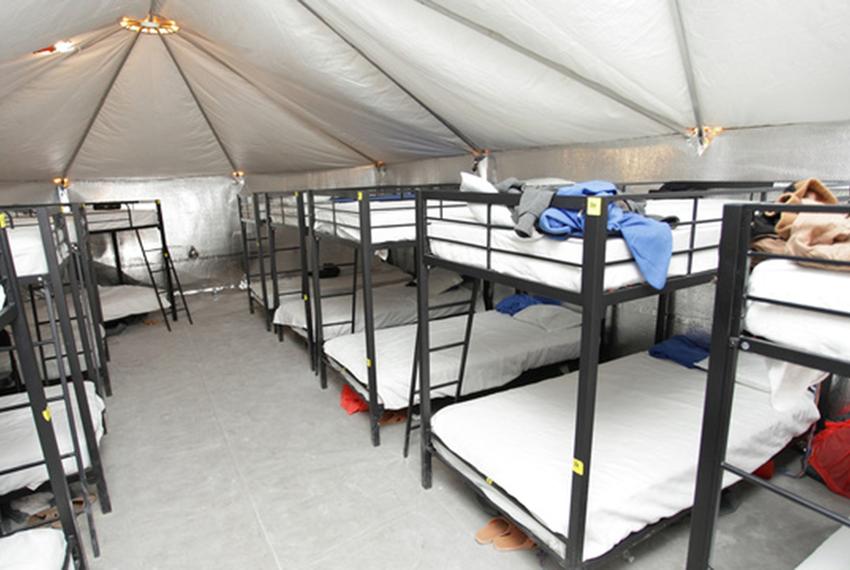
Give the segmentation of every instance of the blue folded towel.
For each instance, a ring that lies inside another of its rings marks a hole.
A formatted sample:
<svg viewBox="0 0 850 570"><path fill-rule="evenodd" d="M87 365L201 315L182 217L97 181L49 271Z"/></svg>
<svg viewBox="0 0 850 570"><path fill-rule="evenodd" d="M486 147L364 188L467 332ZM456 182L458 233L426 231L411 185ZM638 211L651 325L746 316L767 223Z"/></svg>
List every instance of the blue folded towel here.
<svg viewBox="0 0 850 570"><path fill-rule="evenodd" d="M696 364L709 356L709 345L708 341L694 338L682 335L677 335L659 343L650 348L649 354L656 358L670 360L688 368L697 368Z"/></svg>
<svg viewBox="0 0 850 570"><path fill-rule="evenodd" d="M505 298L495 305L495 309L499 312L513 316L513 315L530 306L540 304L560 305L559 301L549 298L538 296L534 296L526 294L514 294Z"/></svg>

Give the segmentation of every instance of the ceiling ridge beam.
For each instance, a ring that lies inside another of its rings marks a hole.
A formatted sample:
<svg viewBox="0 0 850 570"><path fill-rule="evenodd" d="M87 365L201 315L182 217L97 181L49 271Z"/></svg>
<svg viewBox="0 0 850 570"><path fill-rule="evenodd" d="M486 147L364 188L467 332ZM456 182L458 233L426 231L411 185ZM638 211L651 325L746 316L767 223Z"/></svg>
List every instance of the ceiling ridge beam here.
<svg viewBox="0 0 850 570"><path fill-rule="evenodd" d="M341 32L319 13L305 0L295 0L352 49L375 68L391 82L465 144L473 154L480 155L485 150L475 143L458 128L432 108L405 86L396 78L369 56L349 38Z"/></svg>
<svg viewBox="0 0 850 570"><path fill-rule="evenodd" d="M330 132L314 121L303 116L304 114L291 109L269 94L267 89L249 78L237 68L209 50L190 37L198 34L184 29L178 37L191 45L197 50L236 76L259 92L263 97L308 128L318 132L322 135L362 157L371 163L377 164L382 162Z"/></svg>
<svg viewBox="0 0 850 570"><path fill-rule="evenodd" d="M644 106L626 97L604 84L585 76L571 68L517 43L500 33L461 15L431 0L413 0L416 2L452 20L487 37L496 42L541 64L567 78L577 82L595 92L675 132L685 133L688 129L676 121Z"/></svg>
<svg viewBox="0 0 850 570"><path fill-rule="evenodd" d="M670 8L672 13L674 26L676 33L678 49L686 78L687 85L698 136L701 141L703 138L703 131L704 125L702 111L689 47L687 39L687 35L681 10L678 0L669 0Z"/></svg>
<svg viewBox="0 0 850 570"><path fill-rule="evenodd" d="M129 57L133 51L140 36L140 32L136 32L128 48L99 101L97 106L89 121L68 162L62 173L62 178L67 178L72 167L76 159L100 113L114 85L124 68Z"/></svg>
<svg viewBox="0 0 850 570"><path fill-rule="evenodd" d="M17 88L0 99L0 104L14 94L25 88L65 61L74 56L79 54L85 49L87 49L107 39L121 31L121 28L114 29L111 25L108 32L81 44L77 49L70 53L62 54L45 65L43 69Z"/></svg>
<svg viewBox="0 0 850 570"><path fill-rule="evenodd" d="M230 165L234 173L240 170L229 153L222 139L212 123L190 82L165 38L161 34L157 34L189 91L195 103L222 151Z"/></svg>

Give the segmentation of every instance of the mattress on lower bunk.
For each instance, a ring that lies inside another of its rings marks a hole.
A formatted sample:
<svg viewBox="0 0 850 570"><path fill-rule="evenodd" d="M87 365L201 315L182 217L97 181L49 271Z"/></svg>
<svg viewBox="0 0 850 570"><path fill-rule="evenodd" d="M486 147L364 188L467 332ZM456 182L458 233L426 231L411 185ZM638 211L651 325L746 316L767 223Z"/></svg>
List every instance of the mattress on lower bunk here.
<svg viewBox="0 0 850 570"><path fill-rule="evenodd" d="M30 220L7 231L16 273L19 278L40 275L48 274L48 267L44 244L41 235L39 226ZM58 244L57 251L57 256L60 263L70 254L66 243ZM70 235L74 235L73 229L69 225Z"/></svg>
<svg viewBox="0 0 850 570"><path fill-rule="evenodd" d="M374 308L373 312L374 326L379 329L407 324L417 320L417 287L404 284L385 285L374 293ZM351 294L323 300L322 305L323 336L327 340L351 333L351 323L326 326L326 324L351 320ZM274 315L274 324L302 330L306 328L306 322L303 299L291 297L283 300ZM469 302L472 290L464 287L457 287L436 295L431 295L430 305L434 307L450 303ZM358 292L356 299L357 318L355 325L355 333L365 329L362 292ZM463 306L456 306L431 310L428 315L435 318L463 312L467 308Z"/></svg>
<svg viewBox="0 0 850 570"><path fill-rule="evenodd" d="M376 261L373 265L372 276L372 283L375 287L390 284L407 282L411 280L412 276L401 269L388 263ZM343 267L337 277L322 278L320 284L322 295L342 293L351 290L353 279L353 267ZM291 297L301 297L301 275L278 278L278 293L281 300ZM269 310L275 306L273 291L273 280L269 278L266 282ZM252 292L257 299L262 299L262 282L252 281L250 286ZM358 287L362 287L362 273L358 273Z"/></svg>
<svg viewBox="0 0 850 570"><path fill-rule="evenodd" d="M846 570L848 563L848 552L850 552L850 528L842 526L816 549L809 557L796 567L796 570Z"/></svg>
<svg viewBox="0 0 850 570"><path fill-rule="evenodd" d="M640 353L602 364L599 371L585 554L585 560L599 557L631 534L692 506L699 449L706 380L706 373ZM479 488L510 515L539 532L553 550L564 554L564 543L555 535L568 536L576 395L578 372L448 407L434 414L432 426L444 456L463 471L461 458L531 512L531 518L480 481ZM736 388L727 460L748 471L754 471L820 417L811 397L800 398L793 408L780 413L771 406L767 392L740 385ZM736 479L728 473L723 485L732 484ZM479 477L466 475L478 483Z"/></svg>
<svg viewBox="0 0 850 570"><path fill-rule="evenodd" d="M43 456L30 406L0 413L0 471L42 460ZM44 465L34 467L0 476L0 496L22 488L34 489L48 480L47 471ZM73 452L73 443L64 399L50 403L53 427L61 454ZM89 408L89 413L94 423L96 436L98 443L104 433L103 413L105 409L104 401L96 394L94 383L84 382ZM69 384L76 428L85 468L90 465L88 452L85 442L80 413L73 387ZM0 407L4 407L27 402L29 396L25 393L0 397ZM77 473L77 466L73 456L63 460L65 471L69 475ZM61 386L52 386L44 389L48 398L62 395Z"/></svg>
<svg viewBox="0 0 850 570"><path fill-rule="evenodd" d="M0 538L0 570L59 570L63 568L66 555L66 541L63 533L60 529L44 528L37 528L15 533L7 537Z"/></svg>
<svg viewBox="0 0 850 570"><path fill-rule="evenodd" d="M492 250L490 260L491 270L573 291L580 291L582 278L583 238L560 240L538 233L533 238L521 238L511 229L491 229L490 233ZM696 219L706 221L695 226L683 225L673 228L673 253L668 272L669 277L688 274L689 254L683 251L690 249L691 231L694 226L694 247L715 247L694 253L691 268L692 273L714 269L717 265L717 251L721 230L722 207L730 200L714 199L701 199L699 203ZM642 275L634 262L625 241L619 237L608 237L606 245L606 263L626 261L605 267L604 289L613 289L644 282ZM428 238L442 238L483 247L487 245L488 228L453 222L448 220L476 220L470 215L465 217L454 208L445 221L430 221ZM450 261L480 267L487 267L487 252L483 249L434 239L430 239L430 247L434 255ZM676 216L682 224L693 220L693 199L676 199L672 200L647 200L645 213L662 217ZM561 262L569 262L577 265L565 265Z"/></svg>
<svg viewBox="0 0 850 570"><path fill-rule="evenodd" d="M475 315L462 394L468 394L504 385L528 370L576 358L580 351L581 319L577 313L571 325L557 330L549 330L496 311L486 311ZM385 409L402 409L407 407L414 352L417 324L410 325L381 329L375 332L377 384L379 398ZM325 352L333 365L343 367L362 387L368 384L364 332L332 339L325 344ZM462 347L457 347L432 353L430 360L430 380L432 386L457 380ZM467 321L466 316L461 316L430 323L430 339L431 347L462 341ZM456 385L432 391L432 397L455 396Z"/></svg>
<svg viewBox="0 0 850 570"><path fill-rule="evenodd" d="M160 310L156 294L153 288L145 286L118 285L116 286L99 286L98 290L102 312L103 321L108 322L134 315L141 315ZM167 295L163 295L161 299L164 308L169 309L170 305Z"/></svg>
<svg viewBox="0 0 850 570"><path fill-rule="evenodd" d="M745 317L745 328L751 333L794 348L836 358L847 359L850 354L850 336L848 332L848 317L818 313L800 308L781 306L762 302L750 301L747 305ZM802 266L792 261L775 259L761 262L753 269L748 282L748 295L818 308L850 313L850 272L836 271Z"/></svg>

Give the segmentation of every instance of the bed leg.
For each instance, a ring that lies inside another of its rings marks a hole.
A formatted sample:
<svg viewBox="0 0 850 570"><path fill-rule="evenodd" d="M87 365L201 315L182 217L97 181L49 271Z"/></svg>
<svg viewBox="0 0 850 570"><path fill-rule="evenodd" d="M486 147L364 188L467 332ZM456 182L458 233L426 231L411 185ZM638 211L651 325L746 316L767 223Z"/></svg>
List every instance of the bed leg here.
<svg viewBox="0 0 850 570"><path fill-rule="evenodd" d="M377 410L370 411L370 419L371 437L372 445L376 447L380 446L380 428L379 424L380 416L380 409L375 409Z"/></svg>

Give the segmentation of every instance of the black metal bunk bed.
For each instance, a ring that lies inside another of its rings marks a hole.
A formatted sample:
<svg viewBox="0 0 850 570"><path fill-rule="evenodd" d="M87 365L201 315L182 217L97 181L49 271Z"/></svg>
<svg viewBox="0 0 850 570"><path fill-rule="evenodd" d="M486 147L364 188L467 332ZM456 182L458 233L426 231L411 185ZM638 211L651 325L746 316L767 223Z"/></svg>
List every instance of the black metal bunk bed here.
<svg viewBox="0 0 850 570"><path fill-rule="evenodd" d="M846 353L838 357L758 336L747 331L744 322L749 303L760 303L775 309L792 309L799 316L849 318L850 313L830 308L753 295L748 288L751 264L779 260L827 265L847 270L850 266L848 261L814 259L789 254L769 253L752 249L751 242L754 218L767 212L776 213L850 214L850 205L786 205L757 203L726 206L724 212L716 299L714 309L710 362L706 392L696 490L692 517L687 566L688 570L705 570L711 567L712 550L724 474L728 472L751 484L770 491L778 496L846 527L850 527L850 518L780 486L758 477L728 462L726 456L735 390L738 355L741 351L845 377L850 376L850 360Z"/></svg>
<svg viewBox="0 0 850 570"><path fill-rule="evenodd" d="M114 257L116 274L119 285L125 284L126 278L120 250L119 235L128 232L132 232L138 245L147 275L165 325L170 332L172 328L170 320L176 323L180 312L184 312L189 323L194 324L167 241L161 202L157 200L147 200L97 201L85 203L88 225L88 236L109 236L109 243ZM158 247L146 248L142 233L154 229L158 235ZM157 253L161 256L160 266L156 267L156 260L150 256ZM162 286L158 285L157 274L162 274ZM163 292L168 303L167 308L162 298Z"/></svg>
<svg viewBox="0 0 850 570"><path fill-rule="evenodd" d="M695 270L694 259L698 253L717 249L717 244L697 245L695 237L700 224L718 223L720 219L697 219L700 199L733 195L752 200L755 194L764 195L774 189L771 182L691 182L669 184L650 194L630 194L625 197L636 201L686 199L694 200L691 221L677 224L690 228L687 248L674 250L674 254L687 256L686 270L681 274L669 276L663 289L657 290L642 282L605 290L606 269L635 260L606 261L608 205L624 196L554 197L552 206L585 212L582 257L576 263L500 248L492 242L494 231L514 228L493 222L494 206L517 206L519 195L424 191L416 197L418 305L420 329L418 336L421 467L422 486L430 489L432 482L432 457L437 456L475 487L473 476L465 475L441 454L431 427L432 404L429 354L444 347L430 347L429 335L428 268L441 267L481 280L504 284L517 290L550 297L582 308L581 342L578 381L568 536L555 533L565 552L562 556L529 528L519 525L564 567L573 568L593 567L623 553L629 548L680 517L681 513L632 534L602 556L585 561L583 557L593 443L596 388L605 315L608 309L619 303L655 296L659 297L656 325L656 340L669 336L671 321L668 317L672 295L678 290L712 282L717 269ZM486 244L454 241L454 245L472 248L484 254L484 261L478 265L454 261L432 254L431 243L437 241L451 244L454 240L429 235L429 225L445 221L444 209L459 204L486 208L486 220L454 221L486 231ZM573 290L493 269L493 255L532 258L580 270L580 287ZM495 482L459 457L478 481L533 518L528 510ZM482 494L498 511L502 509Z"/></svg>
<svg viewBox="0 0 850 570"><path fill-rule="evenodd" d="M88 568L88 564L70 493L64 462L71 460L82 490L82 510L86 516L93 553L99 557L99 548L88 487L90 478L94 480L104 514L112 510L100 459L88 396L81 372L71 322L78 320L77 332L86 353L90 352L84 307L86 296L80 285L85 276L80 249L74 244L67 221L69 210L74 207L75 228L79 231L83 208L68 206L45 206L23 207L16 206L0 212L0 277L7 299L0 315L2 327L11 326L17 373L26 396L0 408L0 413L10 413L31 407L42 458L0 470L0 474L5 477L44 465L66 544L64 567ZM21 292L26 287L31 293L33 280L39 283L44 294L50 338L33 341ZM35 356L35 347L41 348L51 344L55 354L66 356L57 360L59 386L47 395ZM27 243L40 242L44 257L44 266L30 264L34 253L29 245L24 247L26 254L15 256L10 245L9 233L15 231L16 223L27 232ZM63 453L56 438L57 417L50 408L54 403L65 417L72 450ZM51 524L56 520L48 516L45 521L17 529L3 536ZM71 300L79 319L70 315L63 279L68 279ZM90 466L86 469L82 449L85 444ZM83 430L83 444L78 434L77 413ZM18 275L15 266L23 262L25 275ZM71 374L66 373L64 360L68 364ZM31 235L34 228L38 235Z"/></svg>
<svg viewBox="0 0 850 570"><path fill-rule="evenodd" d="M268 251L269 230L264 193L250 193L237 195L237 200L242 250L242 260L249 311L252 315L255 311L255 304L262 310L267 330L271 330L272 311L269 305L269 283L266 264L266 259L270 257ZM258 282L259 292L254 286Z"/></svg>
<svg viewBox="0 0 850 570"><path fill-rule="evenodd" d="M415 194L427 189L457 190L457 184L437 184L433 185L376 186L306 191L307 211L303 211L305 193L298 193L299 223L307 223L306 235L310 238L310 261L311 277L310 290L303 290L305 300L312 294L313 357L322 389L327 387L327 358L324 352L324 340L323 331L324 327L350 324L354 332L357 312L357 289L362 290L365 342L365 358L368 375L366 394L369 410L371 439L374 446L380 445L380 431L379 422L383 413L377 390L377 365L375 338L373 275L373 257L378 250L415 246ZM354 249L354 256L351 291L323 294L319 268L321 268L321 242L326 239L349 245ZM326 324L322 317L322 300L330 298L351 295L351 318ZM380 209L382 217L388 213L395 219L386 223L372 223L374 203L390 204ZM351 388L360 393L358 384L343 367L338 367L344 380ZM356 204L356 211L342 211L345 203ZM398 221L406 212L410 220ZM383 238L374 237L375 232L382 232Z"/></svg>

